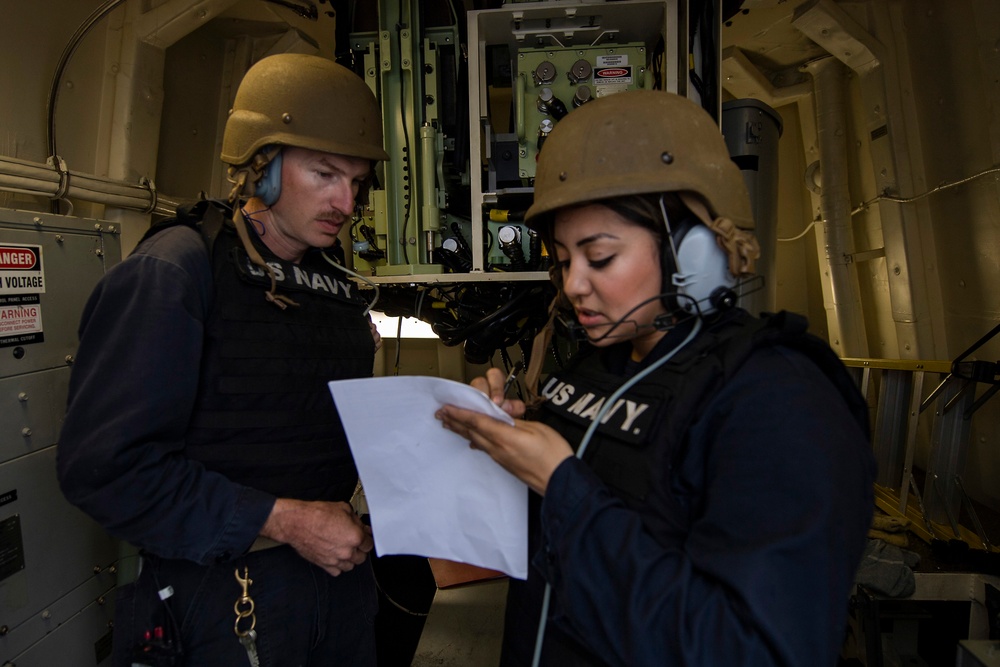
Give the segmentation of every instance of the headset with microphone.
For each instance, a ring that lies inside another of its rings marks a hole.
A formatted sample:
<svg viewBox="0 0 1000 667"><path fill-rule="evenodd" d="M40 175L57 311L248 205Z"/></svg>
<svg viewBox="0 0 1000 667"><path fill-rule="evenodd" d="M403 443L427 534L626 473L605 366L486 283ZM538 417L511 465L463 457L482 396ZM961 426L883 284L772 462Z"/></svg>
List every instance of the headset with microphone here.
<svg viewBox="0 0 1000 667"><path fill-rule="evenodd" d="M660 207L666 228L664 258L664 285L673 285L679 298L672 298L673 294L668 295L666 305L669 310L705 315L730 308L736 304L737 296L734 289L738 281L730 272L728 256L718 243L715 233L693 216L684 217L679 223L672 225L661 196Z"/></svg>
<svg viewBox="0 0 1000 667"><path fill-rule="evenodd" d="M661 258L662 274L662 290L659 295L636 304L616 322L609 324L606 332L591 339L585 328L572 317L560 318L562 325L574 339L598 342L610 337L628 336L621 328L628 324L631 315L654 299L660 299L667 310L648 325L664 331L674 328L680 321L708 315L731 308L737 304L736 287L739 281L730 271L728 255L718 244L716 234L689 211L682 215L675 215L673 222L661 195L659 205L664 227ZM613 206L609 207L625 217L633 219L627 210ZM633 327L637 332L640 326L633 322Z"/></svg>

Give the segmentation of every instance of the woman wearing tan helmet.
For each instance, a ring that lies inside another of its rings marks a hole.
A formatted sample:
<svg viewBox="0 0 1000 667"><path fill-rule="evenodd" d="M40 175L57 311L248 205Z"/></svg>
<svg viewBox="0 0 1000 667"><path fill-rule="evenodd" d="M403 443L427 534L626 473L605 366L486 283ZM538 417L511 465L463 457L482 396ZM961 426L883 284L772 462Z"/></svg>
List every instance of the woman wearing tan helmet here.
<svg viewBox="0 0 1000 667"><path fill-rule="evenodd" d="M538 419L511 425L448 405L438 415L446 427L464 436L532 488L528 580L510 582L501 665L833 665L843 640L849 593L871 520L873 467L865 403L828 345L805 333L805 320L788 313L756 318L736 306L736 293L758 254L746 188L711 117L687 99L661 91L619 93L584 105L556 124L539 156L534 203L525 220L544 236L555 262L552 274L568 327L583 341L575 359L539 383ZM525 415L525 403L503 397L503 374L493 369L473 383L516 418Z"/></svg>

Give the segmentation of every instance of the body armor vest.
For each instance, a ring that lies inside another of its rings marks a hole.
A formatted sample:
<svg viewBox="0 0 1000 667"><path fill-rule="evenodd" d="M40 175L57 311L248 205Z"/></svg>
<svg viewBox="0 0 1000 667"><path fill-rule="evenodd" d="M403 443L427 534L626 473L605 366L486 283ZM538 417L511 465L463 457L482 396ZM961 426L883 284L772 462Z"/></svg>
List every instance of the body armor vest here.
<svg viewBox="0 0 1000 667"><path fill-rule="evenodd" d="M662 366L627 391L605 412L582 458L621 499L643 516L644 523L655 537L669 539L686 534L692 517L700 508L689 506L703 488L704 453L688 453L687 432L722 386L737 372L757 347L781 345L800 351L812 360L837 387L866 434L869 430L867 405L840 360L825 342L805 332L807 324L803 317L785 312L759 319L739 310L724 315ZM608 372L597 349L566 370L552 374L543 385L543 421L557 429L577 449L585 433L611 394L626 381L620 374Z"/></svg>
<svg viewBox="0 0 1000 667"><path fill-rule="evenodd" d="M236 482L282 497L310 500L348 501L356 487L357 475L344 431L327 385L327 381L371 376L375 346L357 287L316 252L309 252L299 265L277 259L260 243L257 248L275 273L278 289L300 304L283 310L263 298L271 279L251 261L230 224L219 225L222 215L214 204L179 218L181 225L205 217L198 225L210 249L216 294L205 329L202 372L194 410L186 439L186 455Z"/></svg>
<svg viewBox="0 0 1000 667"><path fill-rule="evenodd" d="M724 313L676 355L617 399L602 417L582 458L619 499L639 514L649 533L663 545L676 544L689 534L690 527L703 508L707 451L689 451L688 433L716 395L758 347L782 345L802 352L822 370L842 395L867 437L869 430L867 404L839 359L824 341L806 333L806 319L786 312L758 319L739 309ZM555 428L576 448L610 396L628 379L620 372L615 372L607 363L617 353L628 354L628 343L613 349L594 349L577 357L567 369L553 373L544 383L541 421ZM536 631L545 583L535 570L530 570L528 581L510 581L505 621L514 633L532 634ZM591 666L605 664L556 622L548 623L541 664ZM540 496L531 493L529 516L529 554L537 554L540 547ZM516 642L504 647L510 658L505 664L530 664L531 657ZM646 362L653 363L679 338L664 339ZM551 620L565 615L558 601L552 600Z"/></svg>

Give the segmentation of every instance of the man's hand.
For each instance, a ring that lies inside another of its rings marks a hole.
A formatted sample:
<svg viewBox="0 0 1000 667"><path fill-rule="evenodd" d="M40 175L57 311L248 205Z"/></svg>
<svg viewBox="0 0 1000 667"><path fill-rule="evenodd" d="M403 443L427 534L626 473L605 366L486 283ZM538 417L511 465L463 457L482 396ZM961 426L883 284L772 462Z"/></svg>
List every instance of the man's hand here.
<svg viewBox="0 0 1000 667"><path fill-rule="evenodd" d="M342 502L307 501L279 498L261 531L261 535L291 546L305 559L335 576L347 571L364 562L374 545L370 527L365 526L349 504Z"/></svg>

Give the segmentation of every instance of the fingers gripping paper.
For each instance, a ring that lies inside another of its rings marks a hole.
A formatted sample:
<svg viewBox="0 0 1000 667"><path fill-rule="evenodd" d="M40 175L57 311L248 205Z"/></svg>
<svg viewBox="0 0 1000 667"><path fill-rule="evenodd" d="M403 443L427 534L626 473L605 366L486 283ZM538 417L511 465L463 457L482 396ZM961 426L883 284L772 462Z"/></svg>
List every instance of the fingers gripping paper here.
<svg viewBox="0 0 1000 667"><path fill-rule="evenodd" d="M484 452L472 449L464 438L444 428L434 415L440 406L450 404L484 413L511 424L513 420L481 392L468 385L440 378L417 376L395 376L333 381L329 385L357 466L370 512L375 546L379 555L410 554L457 561L500 571L519 580L527 577L527 486L500 467Z"/></svg>

